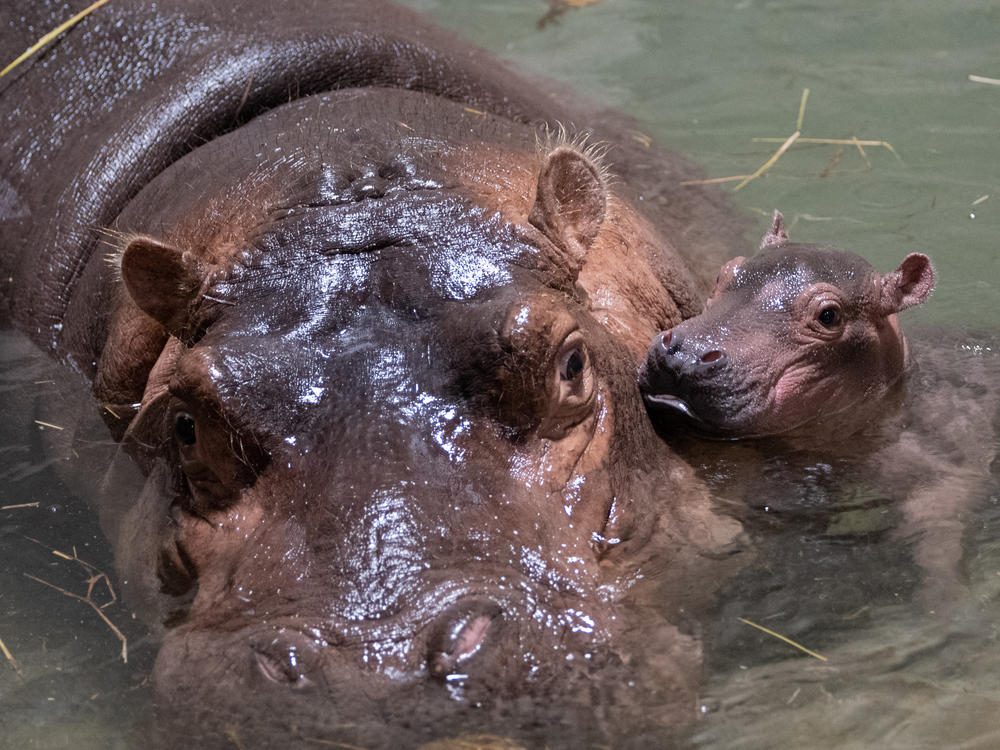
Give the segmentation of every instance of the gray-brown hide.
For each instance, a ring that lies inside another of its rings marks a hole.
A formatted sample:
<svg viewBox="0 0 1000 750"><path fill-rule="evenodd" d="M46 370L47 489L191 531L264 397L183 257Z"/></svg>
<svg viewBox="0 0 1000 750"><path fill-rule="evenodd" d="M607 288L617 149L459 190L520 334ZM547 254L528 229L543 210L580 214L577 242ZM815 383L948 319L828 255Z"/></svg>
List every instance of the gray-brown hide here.
<svg viewBox="0 0 1000 750"><path fill-rule="evenodd" d="M703 554L723 550L736 529L710 513L705 494L651 428L633 378L654 332L698 312L704 294L682 258L721 259L740 234L712 191L674 186L696 172L680 160L643 144L623 117L587 110L573 97L546 92L408 12L375 2L212 3L168 0L151 5L110 2L0 82L0 240L4 315L89 383L115 443L68 429L61 434L68 473L91 480L129 599L152 621L167 623L154 677L161 703L181 716L168 742L229 745L235 723L241 745L272 747L303 737L385 747L479 728L566 745L624 727L640 743L691 715L698 664L698 642L675 627L720 577ZM0 53L10 59L66 15L62 5L32 4L14 14ZM592 155L554 136L558 123L575 123L606 144L615 187ZM636 619L654 591L671 621ZM650 538L664 556L646 559Z"/></svg>
<svg viewBox="0 0 1000 750"><path fill-rule="evenodd" d="M883 414L882 401L902 376L907 365L907 347L897 319L898 312L923 302L933 289L934 275L928 258L918 253L910 254L895 271L881 276L862 257L838 248L789 242L782 215L778 211L754 258L737 257L723 266L702 314L658 335L653 341L640 374L640 386L651 412L660 419L680 418L699 433L709 437L736 438L803 435L837 439L853 434Z"/></svg>

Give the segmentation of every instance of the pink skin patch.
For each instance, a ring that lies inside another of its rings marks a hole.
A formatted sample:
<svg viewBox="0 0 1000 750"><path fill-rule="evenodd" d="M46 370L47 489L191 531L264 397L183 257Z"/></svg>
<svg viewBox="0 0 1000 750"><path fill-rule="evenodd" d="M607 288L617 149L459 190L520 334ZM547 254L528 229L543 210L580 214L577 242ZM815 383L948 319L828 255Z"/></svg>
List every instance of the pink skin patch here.
<svg viewBox="0 0 1000 750"><path fill-rule="evenodd" d="M774 386L772 418L767 434L779 434L788 432L807 422L814 420L825 411L824 407L832 403L838 406L834 411L849 407L854 400L834 383L821 384L816 382L815 371L811 368L793 368L786 371Z"/></svg>
<svg viewBox="0 0 1000 750"><path fill-rule="evenodd" d="M492 621L488 616L480 615L475 618L463 628L456 641L452 656L456 659L460 659L474 653L482 644Z"/></svg>

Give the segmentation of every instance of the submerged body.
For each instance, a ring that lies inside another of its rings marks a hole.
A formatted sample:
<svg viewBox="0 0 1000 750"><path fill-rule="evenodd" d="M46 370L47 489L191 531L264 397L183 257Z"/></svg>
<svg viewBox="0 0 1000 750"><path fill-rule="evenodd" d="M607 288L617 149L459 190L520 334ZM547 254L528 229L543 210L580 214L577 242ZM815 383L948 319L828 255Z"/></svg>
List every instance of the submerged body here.
<svg viewBox="0 0 1000 750"><path fill-rule="evenodd" d="M652 333L697 312L701 291L684 259L718 256L740 234L715 194L695 190L669 196L664 186L692 169L628 136L626 122L560 102L404 11L368 2L241 8L239 12L170 1L150 9L105 6L14 77L0 93L0 116L14 136L2 146L0 226L6 316L90 384L107 433L66 430L53 437L68 457L66 470L89 482L130 600L155 627L166 626L153 680L164 712L180 717L165 736L228 745L235 720L242 746L311 738L367 745L410 744L481 728L526 739L601 737L624 730L636 744L665 736L693 714L699 649L684 620L707 597L738 526L712 513L707 494L649 425L633 375ZM612 190L600 159L551 132L559 121L593 126L621 183ZM668 619L637 627L653 596ZM652 537L662 557L650 562L643 553Z"/></svg>

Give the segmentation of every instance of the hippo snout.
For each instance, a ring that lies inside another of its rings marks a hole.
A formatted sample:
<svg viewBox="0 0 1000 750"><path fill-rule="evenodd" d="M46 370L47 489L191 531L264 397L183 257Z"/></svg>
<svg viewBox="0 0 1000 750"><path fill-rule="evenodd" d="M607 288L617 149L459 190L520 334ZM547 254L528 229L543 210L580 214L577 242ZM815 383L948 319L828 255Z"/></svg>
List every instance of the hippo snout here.
<svg viewBox="0 0 1000 750"><path fill-rule="evenodd" d="M647 359L640 373L640 386L645 396L671 395L682 396L682 391L691 383L705 380L723 368L728 358L725 350L715 345L686 336L678 327L661 333L655 338L649 349Z"/></svg>
<svg viewBox="0 0 1000 750"><path fill-rule="evenodd" d="M707 374L722 367L727 356L726 352L710 343L703 342L685 336L679 327L662 332L655 338L649 353L650 360L655 361L659 367L685 375Z"/></svg>
<svg viewBox="0 0 1000 750"><path fill-rule="evenodd" d="M639 378L640 389L647 407L661 417L670 415L683 417L688 421L698 424L702 422L702 418L692 406L699 401L696 391L709 387L725 376L729 359L726 351L715 343L697 335L687 335L681 325L657 335L650 346L646 361L640 369Z"/></svg>

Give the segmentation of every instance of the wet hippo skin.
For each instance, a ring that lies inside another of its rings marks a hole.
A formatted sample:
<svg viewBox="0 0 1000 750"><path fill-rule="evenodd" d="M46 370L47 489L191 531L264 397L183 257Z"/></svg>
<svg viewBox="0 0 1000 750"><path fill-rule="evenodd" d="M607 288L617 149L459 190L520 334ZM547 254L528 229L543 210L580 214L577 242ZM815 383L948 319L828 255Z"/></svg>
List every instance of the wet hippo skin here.
<svg viewBox="0 0 1000 750"><path fill-rule="evenodd" d="M566 747L610 737L639 746L671 737L693 717L700 656L692 617L728 568L738 525L713 514L707 494L651 427L634 376L651 336L701 311L703 269L727 256L741 234L726 204L709 190L675 184L698 173L684 161L634 138L633 122L534 84L406 11L377 3L160 3L150 7L110 3L1 81L0 220L4 322L26 332L93 392L74 425L64 405L46 404L68 428L51 438L67 475L94 497L128 600L162 640L154 674L164 744L231 745L269 747L313 739L367 746L405 746L477 730ZM63 9L37 4L23 27L50 28L65 18ZM606 144L603 158L558 130L561 122ZM1 53L12 60L30 41L23 30L4 38Z"/></svg>

